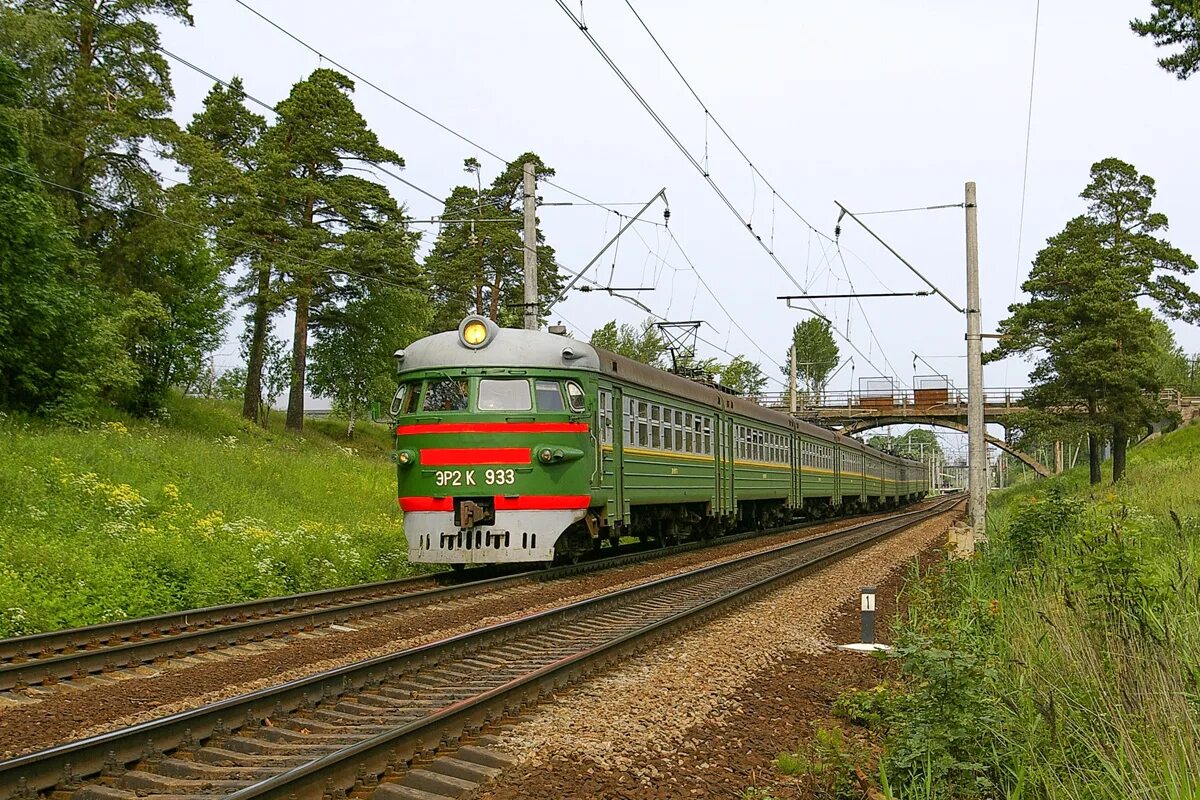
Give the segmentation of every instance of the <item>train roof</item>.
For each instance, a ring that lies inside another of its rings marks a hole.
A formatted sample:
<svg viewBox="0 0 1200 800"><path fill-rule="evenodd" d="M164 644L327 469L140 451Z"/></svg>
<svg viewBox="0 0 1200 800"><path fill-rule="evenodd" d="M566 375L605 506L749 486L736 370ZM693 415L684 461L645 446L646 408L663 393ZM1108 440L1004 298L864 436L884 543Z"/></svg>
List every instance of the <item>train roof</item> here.
<svg viewBox="0 0 1200 800"><path fill-rule="evenodd" d="M397 351L402 373L419 370L452 367L469 367L575 369L600 372L599 351L591 345L563 336L542 331L494 327L485 346L471 347L464 343L458 331L443 332L422 338L401 351Z"/></svg>
<svg viewBox="0 0 1200 800"><path fill-rule="evenodd" d="M724 409L745 417L803 432L812 438L833 442L864 451L880 452L855 439L795 418L786 413L761 406L755 402L608 351L563 335L539 331L498 327L493 323L488 326L489 337L484 345L473 347L465 343L460 329L431 335L418 340L396 354L402 373L443 368L485 368L562 369L579 370L607 375L655 391L676 396L708 407ZM894 456L888 456L897 460L908 461Z"/></svg>

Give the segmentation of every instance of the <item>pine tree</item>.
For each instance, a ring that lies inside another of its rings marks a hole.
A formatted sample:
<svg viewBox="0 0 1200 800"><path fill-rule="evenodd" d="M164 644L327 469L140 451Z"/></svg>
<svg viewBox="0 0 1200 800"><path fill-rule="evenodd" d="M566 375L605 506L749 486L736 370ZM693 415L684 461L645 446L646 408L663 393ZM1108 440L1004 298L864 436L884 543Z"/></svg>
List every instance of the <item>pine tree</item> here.
<svg viewBox="0 0 1200 800"><path fill-rule="evenodd" d="M1159 66L1183 80L1200 70L1200 3L1195 0L1152 0L1153 14L1148 20L1134 20L1130 23L1132 30L1142 37L1151 36L1156 47L1182 45L1181 51L1159 59Z"/></svg>
<svg viewBox="0 0 1200 800"><path fill-rule="evenodd" d="M124 0L118 4L96 0L20 0L0 9L0 46L22 66L29 84L25 102L36 132L29 155L39 175L63 188L55 190L62 216L76 226L80 243L98 245L118 221L106 206L88 201L87 193L123 205L157 205L161 190L160 181L143 154L145 144L166 148L177 142L178 128L169 116L173 95L167 61L157 50L158 31L150 16L192 24L188 0Z"/></svg>
<svg viewBox="0 0 1200 800"><path fill-rule="evenodd" d="M520 327L523 321L523 165L529 161L535 165L537 175L548 177L556 174L534 153L525 153L512 161L487 188L483 187L479 162L472 158L464 162L465 170L476 178L476 186L456 186L446 200L444 217L453 221L444 224L425 263L429 276L435 312L431 327L435 331L451 329L467 314L475 313L497 321L503 326ZM554 249L545 243L545 238L539 226L537 234L539 300L544 305L555 298L561 289L562 279L556 264Z"/></svg>
<svg viewBox="0 0 1200 800"><path fill-rule="evenodd" d="M293 87L288 97L277 105L278 121L260 137L262 179L277 193L282 217L287 221L286 241L278 248L283 254L275 265L284 275L283 293L295 303L291 381L286 425L290 430L302 431L309 333L322 324L321 314L327 304L349 301L364 295L364 278L383 276L400 287L417 287L423 285L414 258L417 237L405 228L403 210L384 186L348 171L373 163L404 167L403 158L381 145L352 102L353 81L334 70L320 68Z"/></svg>
<svg viewBox="0 0 1200 800"><path fill-rule="evenodd" d="M246 377L243 385L242 416L266 425L263 403L263 377L271 318L281 303L274 288L274 247L286 238L286 221L281 218L279 202L270 185L262 181L259 141L266 128L265 118L248 110L241 80L236 77L227 86L217 83L205 99L203 110L192 117L183 160L189 168L191 188L205 207L215 246L223 261L240 272L234 290L250 308L246 320L250 333Z"/></svg>
<svg viewBox="0 0 1200 800"><path fill-rule="evenodd" d="M1141 175L1129 164L1110 158L1092 165L1090 183L1080 196L1088 201L1088 214L1073 219L1039 251L1024 289L1032 296L1028 302L1010 306L1010 317L1001 323L1001 345L986 358L990 361L1015 353L1040 353L1030 377L1035 386L1026 396L1033 408L1068 413L1074 406L1088 434L1091 482L1100 482L1100 451L1104 438L1112 437L1114 482L1124 474L1126 444L1133 430L1161 413L1156 397L1161 385L1152 312L1139 306L1140 297L1153 301L1166 316L1193 321L1200 319L1200 297L1176 276L1196 271L1195 260L1154 234L1167 228L1167 217L1150 209L1155 195L1154 179Z"/></svg>

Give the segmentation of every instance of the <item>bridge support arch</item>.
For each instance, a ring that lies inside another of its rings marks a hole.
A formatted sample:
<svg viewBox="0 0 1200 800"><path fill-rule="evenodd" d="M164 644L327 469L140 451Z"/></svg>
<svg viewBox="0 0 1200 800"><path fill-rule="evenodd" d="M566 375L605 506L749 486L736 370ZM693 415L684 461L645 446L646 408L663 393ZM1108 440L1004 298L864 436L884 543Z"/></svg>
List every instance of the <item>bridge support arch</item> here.
<svg viewBox="0 0 1200 800"><path fill-rule="evenodd" d="M917 418L912 416L896 417L887 417L879 416L848 421L839 431L848 435L890 425L929 425L947 428L963 433L967 432L966 424L950 418L937 417ZM1041 477L1049 477L1052 473L1050 469L1028 454L1020 451L1009 443L990 435L986 435L987 442L1010 454L1031 468Z"/></svg>

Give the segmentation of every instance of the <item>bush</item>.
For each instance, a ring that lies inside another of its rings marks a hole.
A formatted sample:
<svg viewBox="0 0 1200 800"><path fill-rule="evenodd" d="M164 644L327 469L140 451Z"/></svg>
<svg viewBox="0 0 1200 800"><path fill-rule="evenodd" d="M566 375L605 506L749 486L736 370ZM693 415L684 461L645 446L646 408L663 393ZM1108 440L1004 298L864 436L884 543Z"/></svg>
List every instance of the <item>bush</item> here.
<svg viewBox="0 0 1200 800"><path fill-rule="evenodd" d="M832 708L834 714L855 724L877 730L885 730L894 717L903 698L901 694L896 688L881 684L869 690L850 690L842 693L836 698Z"/></svg>
<svg viewBox="0 0 1200 800"><path fill-rule="evenodd" d="M1036 499L1020 508L1000 540L1007 544L1014 566L1020 568L1030 565L1039 558L1047 541L1056 545L1069 544L1070 539L1078 530L1083 507L1081 503L1070 498L1059 484L1054 484L1050 489L1045 499L1040 501Z"/></svg>
<svg viewBox="0 0 1200 800"><path fill-rule="evenodd" d="M1081 532L1066 564L1068 584L1074 596L1082 601L1092 628L1098 631L1107 630L1121 637L1142 636L1161 638L1167 626L1166 610L1167 588L1154 562L1161 542L1148 531L1147 521L1126 505L1108 509Z"/></svg>
<svg viewBox="0 0 1200 800"><path fill-rule="evenodd" d="M792 753L779 753L775 760L776 768L785 775L804 776L809 780L808 788L813 796L822 800L857 800L865 796L866 787L857 765L865 760L865 752L852 740L848 740L839 727L818 727L813 743Z"/></svg>
<svg viewBox="0 0 1200 800"><path fill-rule="evenodd" d="M969 566L952 562L920 583L913 604L918 611L899 628L894 656L900 660L902 682L907 691L899 697L889 731L886 771L900 786L932 786L933 797L976 797L993 789L991 731L998 721L997 692L997 658L990 636L995 627L995 606L974 604L962 589L960 573Z"/></svg>

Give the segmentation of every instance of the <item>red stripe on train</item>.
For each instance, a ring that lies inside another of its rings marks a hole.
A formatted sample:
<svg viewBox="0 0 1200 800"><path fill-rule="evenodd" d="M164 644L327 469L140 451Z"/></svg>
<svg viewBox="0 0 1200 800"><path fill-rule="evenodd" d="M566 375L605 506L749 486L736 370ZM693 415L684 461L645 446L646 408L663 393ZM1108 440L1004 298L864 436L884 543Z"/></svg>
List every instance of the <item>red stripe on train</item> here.
<svg viewBox="0 0 1200 800"><path fill-rule="evenodd" d="M453 498L413 497L398 497L400 506L404 512L435 512L440 511L453 512Z"/></svg>
<svg viewBox="0 0 1200 800"><path fill-rule="evenodd" d="M500 464L531 464L531 447L518 448L423 448L420 452L420 464L427 466L446 466Z"/></svg>
<svg viewBox="0 0 1200 800"><path fill-rule="evenodd" d="M528 422L520 423L498 422L479 422L477 423L430 423L403 425L396 427L396 435L443 433L504 433L509 434L532 433L587 433L589 429L588 423L550 422L544 423Z"/></svg>
<svg viewBox="0 0 1200 800"><path fill-rule="evenodd" d="M572 495L550 496L540 495L538 496L523 496L510 498L498 496L494 498L496 511L519 510L572 510L588 508L591 498L587 495ZM453 498L413 497L400 497L399 504L405 512L453 512Z"/></svg>

